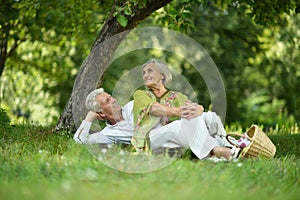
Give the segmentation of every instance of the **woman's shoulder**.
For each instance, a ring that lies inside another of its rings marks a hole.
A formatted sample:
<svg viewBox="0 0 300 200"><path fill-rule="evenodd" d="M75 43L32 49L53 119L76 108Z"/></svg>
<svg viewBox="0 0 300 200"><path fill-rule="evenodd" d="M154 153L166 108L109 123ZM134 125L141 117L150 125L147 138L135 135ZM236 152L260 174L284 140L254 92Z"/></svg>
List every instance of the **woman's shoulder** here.
<svg viewBox="0 0 300 200"><path fill-rule="evenodd" d="M139 89L135 91L133 95L134 98L138 97L147 96L151 97L152 95L152 93L148 90L144 89L146 90L140 89Z"/></svg>
<svg viewBox="0 0 300 200"><path fill-rule="evenodd" d="M187 96L182 93L178 91L174 91L170 90L168 96L174 98L187 99Z"/></svg>
<svg viewBox="0 0 300 200"><path fill-rule="evenodd" d="M139 89L137 90L133 93L134 96L137 95L145 94L147 92L145 90Z"/></svg>
<svg viewBox="0 0 300 200"><path fill-rule="evenodd" d="M134 93L138 93L145 92L145 90L143 89L138 89L134 91Z"/></svg>

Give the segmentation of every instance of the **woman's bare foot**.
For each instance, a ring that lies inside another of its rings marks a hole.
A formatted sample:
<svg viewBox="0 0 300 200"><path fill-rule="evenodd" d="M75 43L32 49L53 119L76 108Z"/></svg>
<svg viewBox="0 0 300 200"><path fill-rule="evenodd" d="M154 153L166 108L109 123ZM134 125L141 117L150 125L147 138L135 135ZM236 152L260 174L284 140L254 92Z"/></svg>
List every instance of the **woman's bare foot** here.
<svg viewBox="0 0 300 200"><path fill-rule="evenodd" d="M216 157L220 158L224 157L222 158L230 159L232 155L231 149L226 147L217 146L216 148L215 146L211 152L212 156L216 156Z"/></svg>

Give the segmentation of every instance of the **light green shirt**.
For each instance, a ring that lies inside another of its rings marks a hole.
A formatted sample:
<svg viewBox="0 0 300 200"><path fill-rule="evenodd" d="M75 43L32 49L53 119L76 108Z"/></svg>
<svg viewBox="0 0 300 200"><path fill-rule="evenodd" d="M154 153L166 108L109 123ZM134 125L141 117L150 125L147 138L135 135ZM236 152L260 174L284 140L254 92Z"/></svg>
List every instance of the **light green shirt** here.
<svg viewBox="0 0 300 200"><path fill-rule="evenodd" d="M181 119L180 117L174 116L169 117L165 116L160 117L150 114L149 111L151 107L154 102L158 102L163 105L171 107L178 107L183 106L185 101L188 100L186 96L179 92L171 91L167 91L161 98L157 98L150 90L146 89L144 90L138 90L133 94L134 102L133 110L134 114L134 133L131 141L134 147L139 148L143 148L147 151L149 147L149 132L159 123L165 125L175 120Z"/></svg>

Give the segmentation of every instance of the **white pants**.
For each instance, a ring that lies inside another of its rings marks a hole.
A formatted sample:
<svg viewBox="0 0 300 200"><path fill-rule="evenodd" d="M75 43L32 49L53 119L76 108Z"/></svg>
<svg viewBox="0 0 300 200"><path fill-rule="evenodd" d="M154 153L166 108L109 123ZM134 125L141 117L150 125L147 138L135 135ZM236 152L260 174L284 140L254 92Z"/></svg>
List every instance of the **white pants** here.
<svg viewBox="0 0 300 200"><path fill-rule="evenodd" d="M226 136L226 133L224 129L221 121L217 115L213 112L208 112L207 114L203 113L202 115L190 120L183 119L175 121L164 126L159 125L152 130L149 135L151 148L154 151L161 148L176 148L181 147L186 148L190 148L193 153L200 159L203 159L208 156L212 149L216 146L228 146L226 140L222 135Z"/></svg>
<svg viewBox="0 0 300 200"><path fill-rule="evenodd" d="M215 138L218 142L220 146L224 146L231 147L233 146L226 140L226 136L227 134L224 128L224 126L219 116L214 112L208 111L209 112L205 112L201 115L203 118L207 127L209 134Z"/></svg>

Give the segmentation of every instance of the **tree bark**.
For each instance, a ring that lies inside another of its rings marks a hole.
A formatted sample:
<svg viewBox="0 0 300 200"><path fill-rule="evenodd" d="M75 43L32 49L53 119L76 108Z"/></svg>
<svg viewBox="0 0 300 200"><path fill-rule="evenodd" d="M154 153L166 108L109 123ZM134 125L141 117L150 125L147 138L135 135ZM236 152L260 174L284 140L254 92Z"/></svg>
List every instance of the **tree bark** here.
<svg viewBox="0 0 300 200"><path fill-rule="evenodd" d="M101 86L102 82L102 78L106 69L108 66L113 54L123 39L123 38L143 20L155 11L171 2L173 0L147 0L145 7L141 8L137 4L132 10L135 14L131 17L127 17L128 22L126 27L122 27L113 16L116 5L121 6L123 1L115 1L108 18L101 31L96 39L89 55L86 60L82 63L75 81L71 95L64 109L56 126L56 131L64 129L64 130L75 131L80 124L86 112L84 103L87 95L96 88Z"/></svg>

